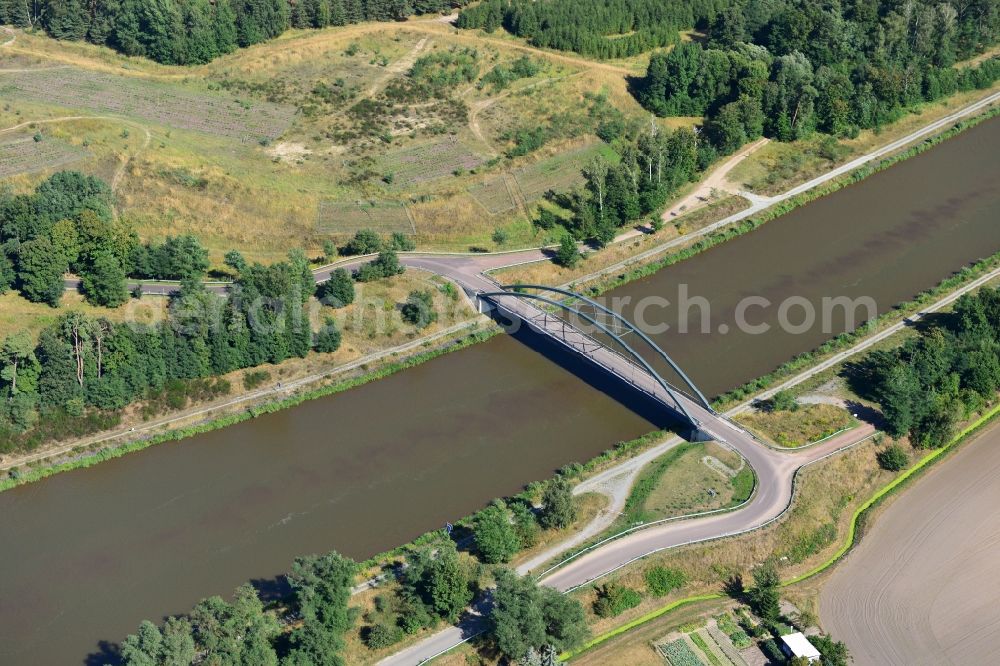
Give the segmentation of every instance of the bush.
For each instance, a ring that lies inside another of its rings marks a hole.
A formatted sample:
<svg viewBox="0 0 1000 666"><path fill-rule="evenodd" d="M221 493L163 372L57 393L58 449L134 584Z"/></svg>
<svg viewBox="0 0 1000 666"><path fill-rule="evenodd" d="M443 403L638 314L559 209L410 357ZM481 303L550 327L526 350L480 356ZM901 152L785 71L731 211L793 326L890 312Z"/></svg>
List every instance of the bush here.
<svg viewBox="0 0 1000 666"><path fill-rule="evenodd" d="M594 604L594 611L598 616L603 618L614 617L631 608L638 606L641 602L642 597L638 591L616 583L608 583L598 589L598 596Z"/></svg>
<svg viewBox="0 0 1000 666"><path fill-rule="evenodd" d="M412 634L417 632L426 627L430 627L435 623L435 619L431 616L425 605L419 600L407 600L405 607L401 609L398 622L405 634Z"/></svg>
<svg viewBox="0 0 1000 666"><path fill-rule="evenodd" d="M737 629L731 633L727 633L727 635L737 650L741 650L750 646L752 642L747 633L741 629Z"/></svg>
<svg viewBox="0 0 1000 666"><path fill-rule="evenodd" d="M798 409L798 404L794 396L789 391L779 391L770 399L770 408L774 411L794 411Z"/></svg>
<svg viewBox="0 0 1000 666"><path fill-rule="evenodd" d="M336 351L340 348L342 340L342 334L332 317L325 317L323 326L316 334L314 338L314 349L320 353L331 353Z"/></svg>
<svg viewBox="0 0 1000 666"><path fill-rule="evenodd" d="M317 285L316 292L317 298L325 305L335 308L343 307L354 302L356 294L352 278L346 269L339 268L332 272L328 280Z"/></svg>
<svg viewBox="0 0 1000 666"><path fill-rule="evenodd" d="M780 664L786 663L787 658L779 647L774 639L769 639L758 644L758 646L771 663Z"/></svg>
<svg viewBox="0 0 1000 666"><path fill-rule="evenodd" d="M438 315L433 306L433 293L429 290L415 290L410 292L407 300L403 305L401 309L401 315L403 320L419 328L425 328L438 319Z"/></svg>
<svg viewBox="0 0 1000 666"><path fill-rule="evenodd" d="M371 230L359 230L355 235L341 250L341 255L355 255L370 254L378 252L383 249L383 242L380 236L375 232Z"/></svg>
<svg viewBox="0 0 1000 666"><path fill-rule="evenodd" d="M371 649L375 650L388 647L400 641L403 637L403 633L402 629L396 626L391 627L383 624L377 624L369 628L365 641L366 645Z"/></svg>
<svg viewBox="0 0 1000 666"><path fill-rule="evenodd" d="M354 276L357 281L362 282L369 282L401 274L406 270L400 263L395 251L390 249L381 251L377 258L371 262L362 266L356 271Z"/></svg>
<svg viewBox="0 0 1000 666"><path fill-rule="evenodd" d="M264 370L257 370L244 373L243 380L244 387L249 390L256 388L271 379L270 373Z"/></svg>
<svg viewBox="0 0 1000 666"><path fill-rule="evenodd" d="M894 472L902 471L909 463L909 457L905 450L897 444L893 444L877 453L876 455L878 463L883 469Z"/></svg>
<svg viewBox="0 0 1000 666"><path fill-rule="evenodd" d="M572 486L566 478L559 476L548 483L542 497L542 507L539 517L539 522L543 528L549 529L569 527L575 521L577 513L575 505L573 501Z"/></svg>
<svg viewBox="0 0 1000 666"><path fill-rule="evenodd" d="M672 591L681 587L685 584L686 580L684 575L681 571L658 566L654 566L645 572L645 580L648 592L656 597L664 596Z"/></svg>
<svg viewBox="0 0 1000 666"><path fill-rule="evenodd" d="M536 544L538 539L539 527L535 514L530 505L526 502L521 501L511 502L509 507L513 515L515 530L520 540L522 548L528 548Z"/></svg>
<svg viewBox="0 0 1000 666"><path fill-rule="evenodd" d="M477 549L483 561L492 564L509 561L521 548L521 540L515 527L510 520L510 516L505 503L497 499L493 504L478 513L475 518L474 537Z"/></svg>
<svg viewBox="0 0 1000 666"><path fill-rule="evenodd" d="M566 235L561 239L559 248L556 254L556 262L561 265L567 268L573 268L579 263L581 256L574 239L570 236Z"/></svg>
<svg viewBox="0 0 1000 666"><path fill-rule="evenodd" d="M414 241L407 236L399 232L392 233L389 245L391 249L398 251L412 251L416 248Z"/></svg>

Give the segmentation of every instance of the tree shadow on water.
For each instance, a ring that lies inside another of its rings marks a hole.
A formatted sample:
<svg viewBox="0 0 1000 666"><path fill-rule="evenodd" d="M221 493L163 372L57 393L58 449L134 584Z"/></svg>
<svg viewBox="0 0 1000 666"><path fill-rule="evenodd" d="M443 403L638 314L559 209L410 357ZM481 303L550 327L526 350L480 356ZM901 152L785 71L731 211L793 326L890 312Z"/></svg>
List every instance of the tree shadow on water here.
<svg viewBox="0 0 1000 666"><path fill-rule="evenodd" d="M259 597L265 604L273 602L286 600L290 598L292 594L292 590L286 576L282 574L271 578L265 578L251 579L250 584L257 592Z"/></svg>
<svg viewBox="0 0 1000 666"><path fill-rule="evenodd" d="M121 663L122 657L119 644L104 640L99 641L97 650L87 655L83 662L85 666L116 666Z"/></svg>

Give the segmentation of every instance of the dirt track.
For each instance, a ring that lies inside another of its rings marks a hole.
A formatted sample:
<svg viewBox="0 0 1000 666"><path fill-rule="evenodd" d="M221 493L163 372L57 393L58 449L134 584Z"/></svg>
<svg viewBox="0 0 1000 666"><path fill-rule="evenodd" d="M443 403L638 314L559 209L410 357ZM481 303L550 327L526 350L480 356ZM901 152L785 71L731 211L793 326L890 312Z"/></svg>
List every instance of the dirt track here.
<svg viewBox="0 0 1000 666"><path fill-rule="evenodd" d="M996 551L1000 540L1000 426L995 426L938 466L887 508L845 563L839 567L821 592L820 615L825 628L836 638L846 642L858 666L969 664L995 663L1000 647L1000 563Z"/></svg>

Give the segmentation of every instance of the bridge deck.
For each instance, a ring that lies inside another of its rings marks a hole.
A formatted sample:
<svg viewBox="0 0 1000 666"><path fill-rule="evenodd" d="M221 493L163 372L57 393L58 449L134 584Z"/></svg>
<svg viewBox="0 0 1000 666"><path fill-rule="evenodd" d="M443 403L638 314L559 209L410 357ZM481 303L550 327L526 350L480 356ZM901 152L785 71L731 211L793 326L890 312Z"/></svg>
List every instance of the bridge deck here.
<svg viewBox="0 0 1000 666"><path fill-rule="evenodd" d="M564 320L551 314L534 303L511 295L511 297L480 297L508 318L524 322L537 332L550 338L620 379L663 406L676 418L690 426L696 437L718 439L715 435L703 429L703 424L721 419L698 402L678 390L672 395L642 366L576 328ZM679 408L674 396L683 404L683 410ZM685 410L691 415L693 422L684 414Z"/></svg>

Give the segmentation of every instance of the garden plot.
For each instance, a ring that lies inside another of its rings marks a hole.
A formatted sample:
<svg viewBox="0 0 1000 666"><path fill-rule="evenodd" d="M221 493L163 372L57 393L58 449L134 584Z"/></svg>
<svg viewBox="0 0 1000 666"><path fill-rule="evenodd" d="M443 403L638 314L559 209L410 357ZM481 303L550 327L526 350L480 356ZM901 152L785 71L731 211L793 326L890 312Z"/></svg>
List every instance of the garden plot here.
<svg viewBox="0 0 1000 666"><path fill-rule="evenodd" d="M0 73L0 92L4 96L74 108L133 117L175 128L248 141L270 140L278 137L287 130L295 113L294 107L259 101L240 100L226 93L201 92L176 85L67 67L7 73Z"/></svg>
<svg viewBox="0 0 1000 666"><path fill-rule="evenodd" d="M484 163L485 159L456 138L448 137L431 142L391 152L384 157L380 164L386 178L396 186L404 187L423 183L476 168Z"/></svg>
<svg viewBox="0 0 1000 666"><path fill-rule="evenodd" d="M471 187L469 191L472 197L492 215L504 213L516 207L516 201L508 186L505 176L499 175L483 181Z"/></svg>
<svg viewBox="0 0 1000 666"><path fill-rule="evenodd" d="M582 170L593 157L604 152L607 148L602 144L596 143L556 155L513 171L518 186L526 203L531 203L542 198L547 191L563 192L569 190L583 182Z"/></svg>
<svg viewBox="0 0 1000 666"><path fill-rule="evenodd" d="M370 201L366 200L348 201L337 201L328 200L320 202L318 213L317 232L327 234L351 234L363 229L369 229L382 233L398 232L408 234L416 233L413 224L405 205L395 201Z"/></svg>
<svg viewBox="0 0 1000 666"><path fill-rule="evenodd" d="M31 137L20 137L15 139L0 139L0 178L6 178L19 174L32 172L66 165L89 157L90 153L84 149L56 139L47 137L40 141L36 141Z"/></svg>

